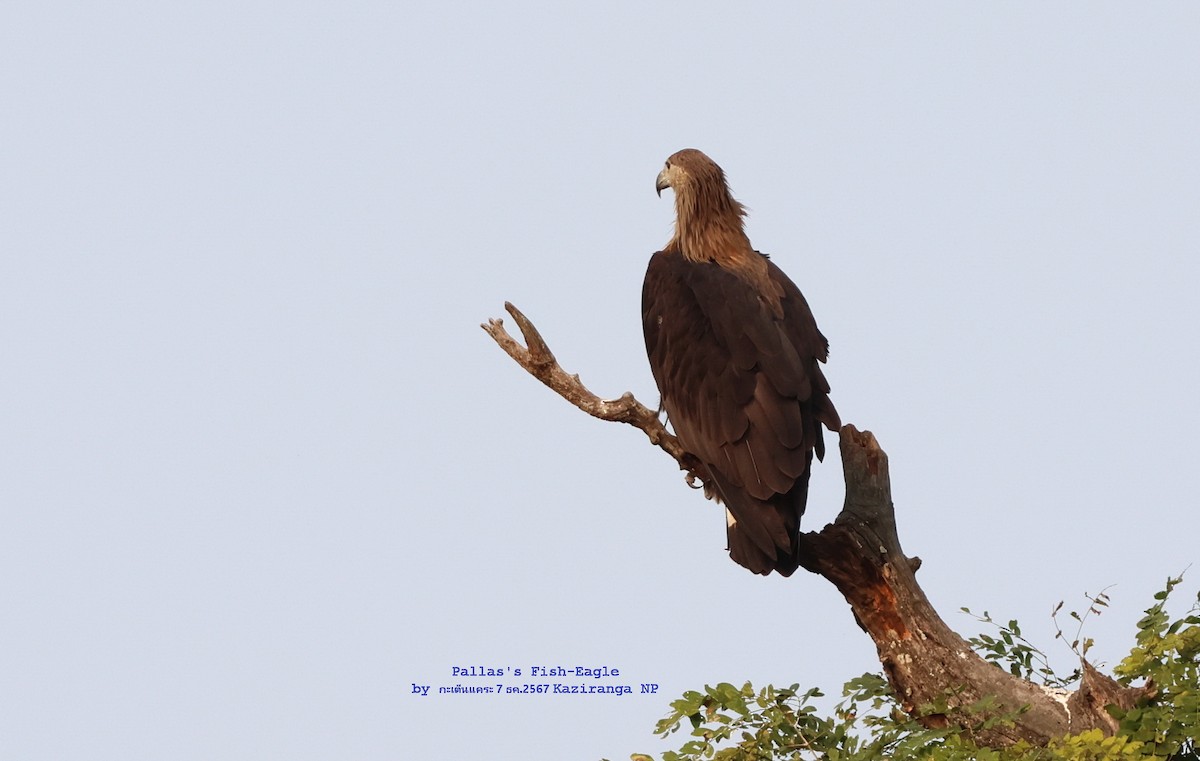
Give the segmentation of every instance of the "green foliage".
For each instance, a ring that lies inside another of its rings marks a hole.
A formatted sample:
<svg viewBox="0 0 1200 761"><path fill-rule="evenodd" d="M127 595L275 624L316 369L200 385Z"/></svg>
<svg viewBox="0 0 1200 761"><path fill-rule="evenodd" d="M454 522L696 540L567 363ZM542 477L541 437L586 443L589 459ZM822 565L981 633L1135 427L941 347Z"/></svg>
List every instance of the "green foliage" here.
<svg viewBox="0 0 1200 761"><path fill-rule="evenodd" d="M1172 621L1164 605L1181 578L1172 578L1139 623L1135 647L1115 671L1124 684L1151 680L1157 691L1151 699L1126 712L1108 707L1121 726L1115 737L1092 730L1054 740L1045 749L1022 743L1002 750L975 746L960 729L930 729L903 711L882 674L864 674L845 683L841 699L830 712L822 712L813 702L824 695L816 687L803 692L799 686L755 688L748 682L739 688L726 682L688 693L671 703L671 712L656 725L655 734L665 737L684 730L687 738L677 750L662 753L661 761L811 761L863 761L881 759L948 761L1107 761L1157 759L1164 761L1200 761L1195 741L1200 727L1200 595L1186 615ZM997 634L982 634L968 641L983 657L1015 675L1054 688L1064 687L1079 679L1078 671L1063 678L1052 670L1045 654L1022 636L1017 622L996 623L987 612L975 619L994 628ZM1085 614L1070 613L1080 626L1069 646L1081 658L1092 644L1081 636L1084 622L1108 604L1108 596L1103 592L1089 599ZM1018 714L996 716L991 700L986 699L968 708L968 714L981 717L973 730L1020 720ZM916 717L946 712L951 693L942 700L919 708ZM1062 602L1052 612L1060 638L1066 639L1056 621ZM652 761L652 757L634 753L633 761Z"/></svg>
<svg viewBox="0 0 1200 761"><path fill-rule="evenodd" d="M665 736L690 727L690 738L677 751L663 754L663 761L690 761L694 759L715 759L719 761L749 761L753 759L788 759L827 758L837 761L878 758L943 740L944 733L925 729L900 711L885 680L878 674L865 674L845 684L844 697L830 716L822 716L810 701L823 695L817 688L801 692L797 684L787 688L766 687L756 691L749 682L739 688L724 682L702 692L689 692L671 704L672 712L657 725L656 733ZM861 737L855 732L860 728L870 728L869 737Z"/></svg>
<svg viewBox="0 0 1200 761"><path fill-rule="evenodd" d="M1084 626L1088 617L1092 615L1099 616L1104 608L1108 607L1109 599L1107 588L1094 597L1085 593L1085 597L1089 600L1089 606L1082 616L1075 611L1070 611L1069 616L1079 622L1074 639L1068 646L1080 659L1085 658L1094 643L1090 638L1081 639ZM1062 629L1058 624L1057 614L1061 609L1063 604L1060 600L1052 612L1052 618L1056 627L1056 639L1066 639Z"/></svg>
<svg viewBox="0 0 1200 761"><path fill-rule="evenodd" d="M1078 667L1065 676L1059 675L1051 666L1047 655L1022 636L1018 622L1012 619L1005 626L992 619L986 610L981 617L964 606L962 611L980 622L996 628L998 637L984 633L966 640L980 656L1017 677L1053 688L1065 689L1080 679L1082 672ZM1079 623L1074 638L1068 645L1069 649L1082 660L1094 643L1090 638L1082 638L1082 632L1088 618L1093 615L1099 616L1109 603L1107 588L1094 596L1084 593L1090 604L1082 615L1075 611L1070 611L1067 615ZM1056 629L1055 639L1067 639L1058 622L1058 615L1064 604L1060 600L1050 613Z"/></svg>
<svg viewBox="0 0 1200 761"><path fill-rule="evenodd" d="M1197 657L1200 653L1200 594L1185 616L1172 621L1166 610L1166 600L1182 578L1168 579L1165 589L1155 595L1156 602L1139 622L1136 644L1131 652L1114 670L1118 679L1126 684L1148 679L1157 690L1154 699L1123 714L1115 714L1121 721L1121 733L1145 744L1155 755L1200 758L1195 742L1200 733L1200 664Z"/></svg>
<svg viewBox="0 0 1200 761"><path fill-rule="evenodd" d="M1024 758L1025 749L998 751L975 746L954 729L928 729L902 710L883 675L867 673L844 684L843 697L829 716L821 715L811 701L824 695L816 688L801 693L797 685L782 689L771 686L756 691L749 682L739 688L724 682L702 692L689 692L671 704L672 712L657 725L656 733L664 737L683 729L691 729L689 737L678 750L664 753L661 761L757 761L765 759L855 761L883 758L1006 761ZM946 700L920 708L918 716L946 712ZM976 729L1011 721L1014 717L1002 716L979 720ZM994 708L989 699L971 708L980 715ZM634 761L649 761L649 757L636 753Z"/></svg>
<svg viewBox="0 0 1200 761"><path fill-rule="evenodd" d="M999 636L992 636L986 633L967 639L968 644L983 658L1017 677L1042 684L1049 687L1065 688L1079 679L1081 673L1078 668L1065 677L1059 676L1050 665L1047 655L1022 636L1018 622L1012 619L1006 625L1002 625L991 618L986 610L981 617L963 606L962 611L980 622L996 628ZM1055 615L1062 606L1061 601L1051 615Z"/></svg>

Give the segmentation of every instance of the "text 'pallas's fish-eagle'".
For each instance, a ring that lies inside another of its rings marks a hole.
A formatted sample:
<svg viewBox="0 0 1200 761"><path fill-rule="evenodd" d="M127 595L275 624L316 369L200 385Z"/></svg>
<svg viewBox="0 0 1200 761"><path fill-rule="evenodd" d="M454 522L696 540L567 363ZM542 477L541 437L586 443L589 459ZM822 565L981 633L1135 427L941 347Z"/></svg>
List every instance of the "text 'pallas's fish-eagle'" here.
<svg viewBox="0 0 1200 761"><path fill-rule="evenodd" d="M649 361L669 420L683 447L705 464L707 481L726 508L728 549L733 560L755 573L791 575L799 565L799 523L805 508L812 456L824 457L823 425L835 431L840 427L839 416L829 398L829 386L818 364L827 361L828 347L800 290L771 260L753 249L743 227L744 207L732 197L722 169L700 150L686 149L672 155L657 178L656 191L670 187L675 193L676 221L673 238L650 261L643 286L643 325Z"/></svg>

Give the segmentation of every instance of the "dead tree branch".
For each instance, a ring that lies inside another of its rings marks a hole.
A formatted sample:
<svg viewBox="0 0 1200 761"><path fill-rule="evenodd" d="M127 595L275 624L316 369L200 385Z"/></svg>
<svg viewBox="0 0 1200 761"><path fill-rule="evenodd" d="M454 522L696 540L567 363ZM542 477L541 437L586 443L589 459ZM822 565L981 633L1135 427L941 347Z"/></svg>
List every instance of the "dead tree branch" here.
<svg viewBox="0 0 1200 761"><path fill-rule="evenodd" d="M1110 734L1116 729L1104 706L1116 704L1128 709L1154 687L1126 688L1084 663L1082 683L1077 693L1053 691L1014 676L982 659L940 618L914 577L920 561L903 554L896 526L887 456L871 433L846 424L839 433L846 490L844 507L833 523L816 532L802 533L801 565L833 583L849 603L858 624L875 642L881 663L895 693L908 711L916 714L924 706L946 701L947 711L922 719L931 726L958 726L982 745L1004 748L1020 740L1044 746L1050 739L1096 727ZM665 429L656 412L639 403L628 392L616 401L603 401L561 368L533 324L513 304L504 304L519 326L527 344L523 346L506 333L500 319L481 325L516 362L564 398L592 416L635 425L693 476L703 478L702 465ZM1013 724L983 724L988 717L1022 711ZM989 695L998 702L984 714L968 709Z"/></svg>
<svg viewBox="0 0 1200 761"><path fill-rule="evenodd" d="M626 392L617 400L604 400L585 387L577 374L569 374L559 364L537 329L522 312L509 302L505 302L505 309L515 320L525 340L524 347L505 330L502 318L490 319L481 326L509 356L528 372L566 400L586 413L602 420L626 423L643 431L652 443L674 458L681 469L687 472L689 483L706 480L702 463L683 449L676 437L666 430L657 412L640 403L631 393Z"/></svg>

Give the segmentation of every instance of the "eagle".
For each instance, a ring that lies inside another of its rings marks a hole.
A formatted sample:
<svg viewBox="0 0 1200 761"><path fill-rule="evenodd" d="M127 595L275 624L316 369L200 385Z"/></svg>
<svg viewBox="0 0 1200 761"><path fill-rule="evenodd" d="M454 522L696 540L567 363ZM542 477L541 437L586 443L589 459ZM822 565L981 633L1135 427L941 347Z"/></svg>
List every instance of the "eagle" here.
<svg viewBox="0 0 1200 761"><path fill-rule="evenodd" d="M756 574L790 576L799 565L799 523L805 508L813 454L824 457L823 425L836 432L841 422L829 396L830 387L819 366L828 358L828 346L800 289L771 259L753 248L744 230L745 207L733 198L722 169L702 151L687 148L670 156L656 179L656 192L671 188L675 195L676 216L673 238L650 259L643 286L642 313L647 354L667 418L684 449L700 461L707 492L726 506L728 552L733 560Z"/></svg>

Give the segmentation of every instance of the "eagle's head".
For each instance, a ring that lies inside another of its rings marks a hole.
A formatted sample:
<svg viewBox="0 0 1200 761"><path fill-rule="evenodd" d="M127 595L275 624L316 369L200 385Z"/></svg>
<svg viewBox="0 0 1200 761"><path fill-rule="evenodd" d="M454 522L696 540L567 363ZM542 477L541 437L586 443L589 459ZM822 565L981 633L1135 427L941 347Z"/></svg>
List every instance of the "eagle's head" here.
<svg viewBox="0 0 1200 761"><path fill-rule="evenodd" d="M697 149L688 148L676 152L666 160L664 167L656 178L656 192L661 196L662 190L669 187L675 190L677 195L695 187L697 183L705 185L714 184L718 187L724 188L726 184L724 174L720 167L706 155Z"/></svg>
<svg viewBox="0 0 1200 761"><path fill-rule="evenodd" d="M702 151L688 148L677 152L668 158L656 179L656 190L660 196L663 189L669 187L674 190L676 215L675 233L666 248L681 251L686 258L696 261L732 260L751 254L753 250L743 228L744 207L733 198L722 169Z"/></svg>

